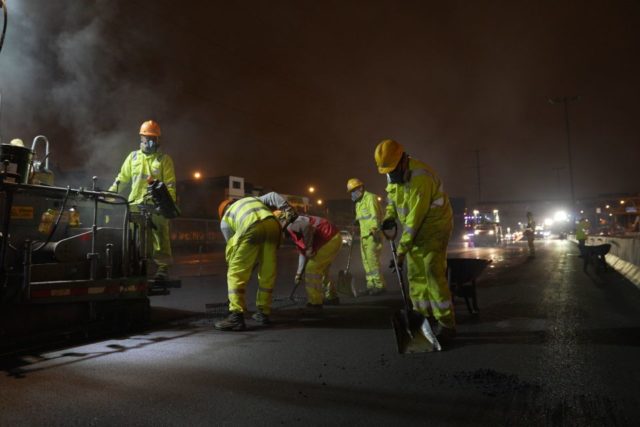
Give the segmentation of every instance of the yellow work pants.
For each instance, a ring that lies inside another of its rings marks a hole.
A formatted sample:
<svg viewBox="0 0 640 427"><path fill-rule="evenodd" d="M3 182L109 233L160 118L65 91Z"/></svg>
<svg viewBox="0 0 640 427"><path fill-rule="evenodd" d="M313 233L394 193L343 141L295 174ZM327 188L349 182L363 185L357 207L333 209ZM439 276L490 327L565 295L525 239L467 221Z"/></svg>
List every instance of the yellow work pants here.
<svg viewBox="0 0 640 427"><path fill-rule="evenodd" d="M381 273L380 258L382 246L379 235L375 236L369 234L369 235L361 238L361 251L362 259L367 285L367 289L371 290L380 289L384 289L385 285L383 277Z"/></svg>
<svg viewBox="0 0 640 427"><path fill-rule="evenodd" d="M246 286L250 279L254 267L258 262L258 289L256 297L256 306L258 310L268 315L271 311L273 289L276 277L277 251L280 242L281 230L279 223L273 218L268 218L252 225L243 235L238 238L233 246L227 248L226 255L228 266L227 276L229 305L229 311L236 312L246 312L245 295Z"/></svg>
<svg viewBox="0 0 640 427"><path fill-rule="evenodd" d="M439 229L431 229L420 235L407 255L408 273L408 279L410 287L410 295L414 308L426 317L431 315L444 326L450 328L455 328L455 315L450 291L446 274L446 262L448 242L451 234L451 227L445 226Z"/></svg>
<svg viewBox="0 0 640 427"><path fill-rule="evenodd" d="M153 214L151 219L156 228L151 230L151 240L153 247L153 259L159 268L166 269L172 264L172 256L170 235L169 224L169 220L160 215Z"/></svg>
<svg viewBox="0 0 640 427"><path fill-rule="evenodd" d="M338 296L335 287L331 281L329 273L331 264L337 255L342 245L342 241L339 232L331 239L319 248L318 252L313 257L308 260L305 270L305 285L307 294L308 302L315 305L323 304L323 287L325 299L332 299Z"/></svg>

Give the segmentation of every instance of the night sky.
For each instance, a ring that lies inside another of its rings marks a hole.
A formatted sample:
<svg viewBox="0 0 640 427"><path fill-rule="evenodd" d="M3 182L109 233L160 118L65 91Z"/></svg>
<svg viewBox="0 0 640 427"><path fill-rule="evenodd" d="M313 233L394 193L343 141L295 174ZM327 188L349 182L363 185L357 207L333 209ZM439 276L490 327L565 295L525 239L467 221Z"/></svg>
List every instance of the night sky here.
<svg viewBox="0 0 640 427"><path fill-rule="evenodd" d="M313 183L324 198L344 197L346 179L360 176L375 193L384 191L385 178L377 174L372 153L380 139L395 138L414 156L432 165L441 176L450 195L474 201L478 196L475 150L479 150L482 200L544 199L569 196L569 175L563 106L549 104L546 98L579 95L583 98L569 105L576 195L582 197L602 193L639 192L638 163L640 156L640 2L628 0L588 1L402 1L398 0L336 1L194 1L186 2L118 0L8 0L9 26L0 61L1 118L0 134L4 143L17 136L30 142L39 133L52 139L52 163L63 169L81 169L110 181L128 152L137 148L139 123L152 117L163 127L163 149L174 157L178 178L186 178L197 169L210 176L233 174L282 192L302 194Z"/></svg>

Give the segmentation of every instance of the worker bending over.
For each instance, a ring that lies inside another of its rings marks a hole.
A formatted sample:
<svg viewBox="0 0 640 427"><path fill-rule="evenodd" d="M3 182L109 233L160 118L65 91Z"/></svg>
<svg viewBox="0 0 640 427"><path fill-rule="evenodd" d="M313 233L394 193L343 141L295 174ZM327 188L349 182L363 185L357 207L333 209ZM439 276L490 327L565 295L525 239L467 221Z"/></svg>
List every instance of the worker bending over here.
<svg viewBox="0 0 640 427"><path fill-rule="evenodd" d="M331 281L329 272L331 265L342 245L342 241L337 227L326 219L316 216L300 215L286 227L286 231L297 247L299 254L299 263L297 272L294 280L296 284L301 283L304 274L308 302L307 307L314 309L322 308L323 304L339 304L339 300L335 286Z"/></svg>
<svg viewBox="0 0 640 427"><path fill-rule="evenodd" d="M246 197L236 201L230 200L223 201L218 208L221 230L226 241L225 258L228 266L227 273L229 308L229 317L215 323L215 328L222 331L232 330L237 331L246 329L243 313L247 311L245 299L245 291L255 265L258 264L258 288L256 298L257 311L251 318L263 325L269 325L272 302L272 294L275 282L277 261L276 255L280 242L282 231L281 225L273 214L273 210L278 209L282 211L283 227L295 217L294 210L281 195L272 192L260 197Z"/></svg>

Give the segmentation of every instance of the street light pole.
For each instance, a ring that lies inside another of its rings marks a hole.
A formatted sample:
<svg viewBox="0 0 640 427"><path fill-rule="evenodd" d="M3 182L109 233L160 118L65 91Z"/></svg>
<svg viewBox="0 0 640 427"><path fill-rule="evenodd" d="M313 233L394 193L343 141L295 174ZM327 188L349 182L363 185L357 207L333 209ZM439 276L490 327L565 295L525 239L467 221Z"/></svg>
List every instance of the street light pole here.
<svg viewBox="0 0 640 427"><path fill-rule="evenodd" d="M572 155L571 144L570 131L569 114L568 103L573 101L577 101L582 98L579 96L572 96L570 97L564 96L557 98L548 98L548 102L552 105L562 103L564 106L566 132L567 140L568 160L570 183L571 198L572 210L575 210L575 206L576 202L575 197L574 178L572 162Z"/></svg>

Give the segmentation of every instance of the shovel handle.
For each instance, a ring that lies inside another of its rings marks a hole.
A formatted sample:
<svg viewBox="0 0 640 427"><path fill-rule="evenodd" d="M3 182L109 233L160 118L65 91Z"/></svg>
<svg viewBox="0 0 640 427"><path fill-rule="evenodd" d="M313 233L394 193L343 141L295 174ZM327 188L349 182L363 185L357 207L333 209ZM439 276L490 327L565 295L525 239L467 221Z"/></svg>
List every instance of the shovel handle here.
<svg viewBox="0 0 640 427"><path fill-rule="evenodd" d="M349 271L351 258L352 253L353 241L355 234L356 233L352 233L351 236L351 241L349 245L349 249L347 262L346 269L347 273Z"/></svg>
<svg viewBox="0 0 640 427"><path fill-rule="evenodd" d="M391 248L393 262L395 267L396 276L398 281L402 296L405 308L405 312L408 313L411 308L407 294L407 290L405 288L405 284L402 273L401 269L399 267L397 259L397 249L394 240L389 240Z"/></svg>

